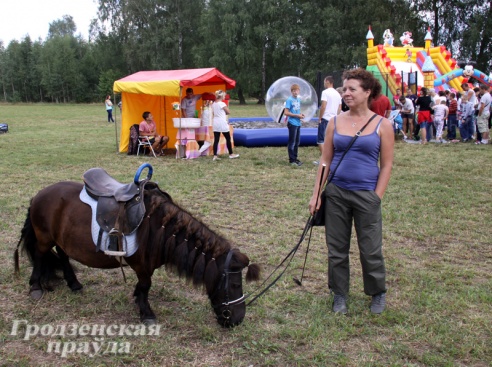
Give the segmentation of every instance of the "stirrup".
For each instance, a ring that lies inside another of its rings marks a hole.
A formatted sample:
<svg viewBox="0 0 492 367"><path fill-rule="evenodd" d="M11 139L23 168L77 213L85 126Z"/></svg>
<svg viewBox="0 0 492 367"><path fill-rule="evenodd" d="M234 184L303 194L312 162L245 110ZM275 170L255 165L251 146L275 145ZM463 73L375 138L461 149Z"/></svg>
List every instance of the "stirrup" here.
<svg viewBox="0 0 492 367"><path fill-rule="evenodd" d="M107 255L112 256L126 256L126 251L117 251L106 250L103 252Z"/></svg>

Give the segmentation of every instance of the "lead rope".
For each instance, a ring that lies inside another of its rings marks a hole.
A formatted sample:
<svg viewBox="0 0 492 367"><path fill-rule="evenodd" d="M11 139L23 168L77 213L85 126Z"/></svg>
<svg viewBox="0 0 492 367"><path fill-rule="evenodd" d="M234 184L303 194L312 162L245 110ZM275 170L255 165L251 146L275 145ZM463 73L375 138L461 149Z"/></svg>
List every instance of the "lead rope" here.
<svg viewBox="0 0 492 367"><path fill-rule="evenodd" d="M270 289L282 276L285 272L289 266L298 249L304 240L309 229L311 229L308 239L308 247L311 239L312 227L311 222L313 217L310 215L307 221L303 231L300 238L298 242L282 261L272 272L258 288L246 296L245 299L249 298L249 297L258 292L280 267L288 260L288 261L281 273L264 289L246 304L246 306L249 306Z"/></svg>

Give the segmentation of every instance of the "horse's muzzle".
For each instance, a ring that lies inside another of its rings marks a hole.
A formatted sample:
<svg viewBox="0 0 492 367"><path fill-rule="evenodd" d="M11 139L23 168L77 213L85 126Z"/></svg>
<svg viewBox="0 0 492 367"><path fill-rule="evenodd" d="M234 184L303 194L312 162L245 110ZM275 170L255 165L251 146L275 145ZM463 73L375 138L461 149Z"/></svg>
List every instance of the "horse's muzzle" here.
<svg viewBox="0 0 492 367"><path fill-rule="evenodd" d="M239 320L235 321L231 320L231 318L229 317L227 318L220 316L218 318L217 316L217 321L222 327L227 328L232 328L241 324L244 318L240 318Z"/></svg>

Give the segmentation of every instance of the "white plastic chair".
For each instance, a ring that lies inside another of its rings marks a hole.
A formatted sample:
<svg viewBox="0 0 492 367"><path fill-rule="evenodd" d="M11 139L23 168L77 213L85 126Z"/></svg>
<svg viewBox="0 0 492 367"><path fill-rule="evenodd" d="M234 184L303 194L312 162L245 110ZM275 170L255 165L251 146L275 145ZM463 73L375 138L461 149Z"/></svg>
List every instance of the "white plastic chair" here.
<svg viewBox="0 0 492 367"><path fill-rule="evenodd" d="M146 136L139 136L138 139L138 143L137 156L139 156L140 148L142 147L144 154L146 149L149 148L155 158L156 158L156 155L153 149L152 144L147 138Z"/></svg>

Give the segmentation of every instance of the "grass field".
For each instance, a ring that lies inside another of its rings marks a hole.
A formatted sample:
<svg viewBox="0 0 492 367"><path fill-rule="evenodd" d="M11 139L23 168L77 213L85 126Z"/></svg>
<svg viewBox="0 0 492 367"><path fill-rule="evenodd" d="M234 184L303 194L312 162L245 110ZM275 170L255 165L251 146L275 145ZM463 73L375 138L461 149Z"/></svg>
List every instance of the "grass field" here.
<svg viewBox="0 0 492 367"><path fill-rule="evenodd" d="M363 294L360 265L355 237L351 249L351 290L348 316L333 315L327 284L327 251L322 227L314 229L302 288L296 285L291 278L301 274L306 246L301 247L285 276L248 311L243 324L231 330L223 329L216 323L206 295L162 268L155 272L149 298L160 325L160 334L149 336L119 335L53 335L49 328L91 328L103 325L137 325L139 321L132 296L136 278L130 268L125 272L129 283L124 283L120 270L97 270L77 264L78 278L85 287L82 293L73 294L63 282L36 303L28 295L31 268L26 257L22 255L20 278L14 277L12 257L31 197L45 186L63 180L81 181L82 173L91 167L101 166L121 182L130 182L140 164L148 160L154 167L153 179L181 205L231 241L263 268L263 276L269 274L297 242L308 216L307 208L317 169L311 162L319 157L317 147L300 147L300 159L306 163L297 169L288 165L286 148L235 148L240 159L214 162L209 158L178 160L169 155L157 159L116 154L114 125L106 123L104 105L12 105L0 104L0 122L9 123L10 132L0 137L0 365L9 366L492 366L492 204L492 146L457 144L420 146L396 142L393 176L383 202L384 242L388 288L388 308L381 316L371 315L368 309L370 298ZM252 104L244 106L231 103L232 117L266 116L265 107ZM21 320L33 331L39 326L38 334L27 339L24 326L15 334L13 326ZM104 344L104 349L98 353L85 347ZM65 353L52 347L57 343L65 348ZM245 292L254 289L255 284L245 286ZM126 346L116 350L107 346Z"/></svg>

